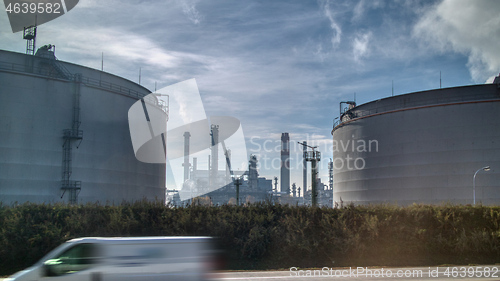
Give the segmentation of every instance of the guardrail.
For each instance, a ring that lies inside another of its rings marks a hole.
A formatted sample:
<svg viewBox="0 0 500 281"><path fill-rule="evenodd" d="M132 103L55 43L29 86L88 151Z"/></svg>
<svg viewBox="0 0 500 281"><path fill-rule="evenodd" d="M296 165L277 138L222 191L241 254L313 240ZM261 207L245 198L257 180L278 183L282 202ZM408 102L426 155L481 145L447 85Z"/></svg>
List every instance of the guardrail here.
<svg viewBox="0 0 500 281"><path fill-rule="evenodd" d="M65 77L61 76L56 68L52 69L44 66L29 66L21 64L17 64L8 62L0 62L0 69L3 70L9 71L26 73L44 76L71 81L75 81L75 75L65 71ZM121 94L140 99L146 95L135 90L116 84L104 81L97 79L84 76L80 76L81 80L80 82L88 86L96 87L112 91ZM36 58L43 60L49 60L42 58Z"/></svg>
<svg viewBox="0 0 500 281"><path fill-rule="evenodd" d="M340 125L341 122L340 117L338 120L334 121L333 128L338 127L336 126Z"/></svg>
<svg viewBox="0 0 500 281"><path fill-rule="evenodd" d="M476 101L492 99L492 93L487 93L485 94L475 94L465 95L453 97L439 97L415 101L388 105L372 108L368 110L363 110L355 108L349 110L342 114L340 118L334 122L333 127L334 129L341 124L350 120L371 115L397 110L425 106L436 105L440 105L450 103L456 103L472 101ZM500 98L500 95L498 95L494 98Z"/></svg>

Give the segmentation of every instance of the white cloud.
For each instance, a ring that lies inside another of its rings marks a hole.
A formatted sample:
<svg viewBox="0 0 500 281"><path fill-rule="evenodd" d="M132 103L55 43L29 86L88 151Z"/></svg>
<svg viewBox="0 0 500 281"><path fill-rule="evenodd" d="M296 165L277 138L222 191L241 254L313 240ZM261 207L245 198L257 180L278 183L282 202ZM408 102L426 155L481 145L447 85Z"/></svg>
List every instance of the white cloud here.
<svg viewBox="0 0 500 281"><path fill-rule="evenodd" d="M333 32L333 35L331 40L333 48L337 48L341 41L341 37L342 31L340 27L336 22L333 17L332 13L330 9L330 3L329 1L325 1L323 6L321 7L324 11L325 15L329 20L330 22L330 26Z"/></svg>
<svg viewBox="0 0 500 281"><path fill-rule="evenodd" d="M242 105L238 100L234 99L227 98L226 96L216 95L210 95L212 96L208 96L204 99L204 103L207 109L218 109L223 112L227 115L237 113L242 107Z"/></svg>
<svg viewBox="0 0 500 281"><path fill-rule="evenodd" d="M91 67L100 67L101 53L104 52L104 70L121 75L126 74L122 71L127 69L126 65L132 64L142 66L143 70L149 69L159 73L158 78L163 77L170 77L169 81L174 81L179 80L173 78L181 78L177 73L180 68L193 65L197 65L198 67L211 68L216 67L217 60L210 56L203 55L187 52L173 51L161 46L160 44L145 36L124 31L117 29L107 28L103 28L88 30L77 30L68 28L56 35L55 42L62 42L63 58L72 55L79 57L73 62L86 64Z"/></svg>
<svg viewBox="0 0 500 281"><path fill-rule="evenodd" d="M375 9L380 8L384 6L383 2L379 0L370 0L368 1L364 0L360 0L356 5L353 10L353 14L352 21L356 22L361 21L362 21L364 17L366 12L370 9Z"/></svg>
<svg viewBox="0 0 500 281"><path fill-rule="evenodd" d="M362 0L358 2L358 3L355 7L353 11L353 21L357 21L361 19L365 11L365 2L366 1Z"/></svg>
<svg viewBox="0 0 500 281"><path fill-rule="evenodd" d="M325 58L325 56L322 51L323 51L323 48L321 43L320 42L317 46L316 51L313 52L314 55L318 57L321 62L324 62Z"/></svg>
<svg viewBox="0 0 500 281"><path fill-rule="evenodd" d="M189 2L185 0L179 2L181 3L183 12L188 18L190 20L195 24L199 24L203 18L202 16L196 8L195 4L193 3L188 3Z"/></svg>
<svg viewBox="0 0 500 281"><path fill-rule="evenodd" d="M500 53L498 47L500 44L500 1L485 1L445 0L440 3L432 7L424 12L418 23L414 26L414 35L419 39L423 39L425 44L442 52L452 51L464 54L468 56L468 67L472 78L477 82L483 82L500 71Z"/></svg>
<svg viewBox="0 0 500 281"><path fill-rule="evenodd" d="M372 32L366 32L368 33L361 34L357 36L356 37L353 41L353 52L354 60L358 62L360 61L360 58L368 55L369 51L368 45L370 40L372 36Z"/></svg>
<svg viewBox="0 0 500 281"><path fill-rule="evenodd" d="M79 1L77 5L79 9L80 8L90 8L98 6L100 1L96 0L85 0L83 1Z"/></svg>

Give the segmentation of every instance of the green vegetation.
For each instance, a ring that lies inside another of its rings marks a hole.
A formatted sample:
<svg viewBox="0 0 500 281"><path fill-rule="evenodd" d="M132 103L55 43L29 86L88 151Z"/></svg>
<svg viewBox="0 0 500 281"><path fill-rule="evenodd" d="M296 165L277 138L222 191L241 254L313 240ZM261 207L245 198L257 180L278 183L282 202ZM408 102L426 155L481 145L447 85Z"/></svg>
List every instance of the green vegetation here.
<svg viewBox="0 0 500 281"><path fill-rule="evenodd" d="M73 206L64 205L26 204L14 206L0 206L0 275L10 274L31 265L56 246L74 237L103 236L154 236L199 235L220 237L231 269L273 269L294 267L375 266L417 266L446 264L500 263L500 207L444 206L415 205L407 207L398 207L386 205L348 207L333 209L288 206L260 203L247 206L208 206L196 205L184 207L166 207L161 204L142 201L114 206L107 206L96 204Z"/></svg>

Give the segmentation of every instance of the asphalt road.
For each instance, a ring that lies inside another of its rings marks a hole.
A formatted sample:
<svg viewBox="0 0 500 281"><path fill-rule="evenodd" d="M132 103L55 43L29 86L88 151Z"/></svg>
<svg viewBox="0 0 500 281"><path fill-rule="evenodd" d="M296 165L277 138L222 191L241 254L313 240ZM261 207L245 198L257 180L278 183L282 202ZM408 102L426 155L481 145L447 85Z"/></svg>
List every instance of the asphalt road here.
<svg viewBox="0 0 500 281"><path fill-rule="evenodd" d="M219 273L217 280L235 280L270 281L274 280L278 281L315 280L367 280L432 280L436 281L457 279L464 280L476 280L480 279L495 280L500 280L500 265L490 265L488 266L461 266L439 267L384 268L328 268L313 270L299 270L294 268L284 271L231 272Z"/></svg>
<svg viewBox="0 0 500 281"><path fill-rule="evenodd" d="M283 281L312 280L316 281L325 280L363 280L367 281L372 280L429 280L440 281L457 279L462 280L476 280L480 279L489 280L500 280L500 265L483 265L481 266L460 266L438 267L419 267L397 268L338 268L308 269L301 269L291 268L290 270L276 271L255 271L225 272L217 273L216 278L212 281L235 281L240 280L263 281ZM0 281L5 280L0 277Z"/></svg>

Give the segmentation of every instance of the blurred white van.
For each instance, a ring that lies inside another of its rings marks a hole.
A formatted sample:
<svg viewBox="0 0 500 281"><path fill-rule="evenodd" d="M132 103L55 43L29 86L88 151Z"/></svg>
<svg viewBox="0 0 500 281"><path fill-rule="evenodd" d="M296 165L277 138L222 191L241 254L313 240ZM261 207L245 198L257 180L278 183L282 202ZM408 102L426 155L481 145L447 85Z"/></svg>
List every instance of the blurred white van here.
<svg viewBox="0 0 500 281"><path fill-rule="evenodd" d="M118 238L93 238L72 239L56 248L31 267L17 273L9 277L4 281L33 281L37 280L48 281L56 280L75 281L154 280L205 280L211 277L211 272L215 269L216 255L213 238L209 237L140 237Z"/></svg>

